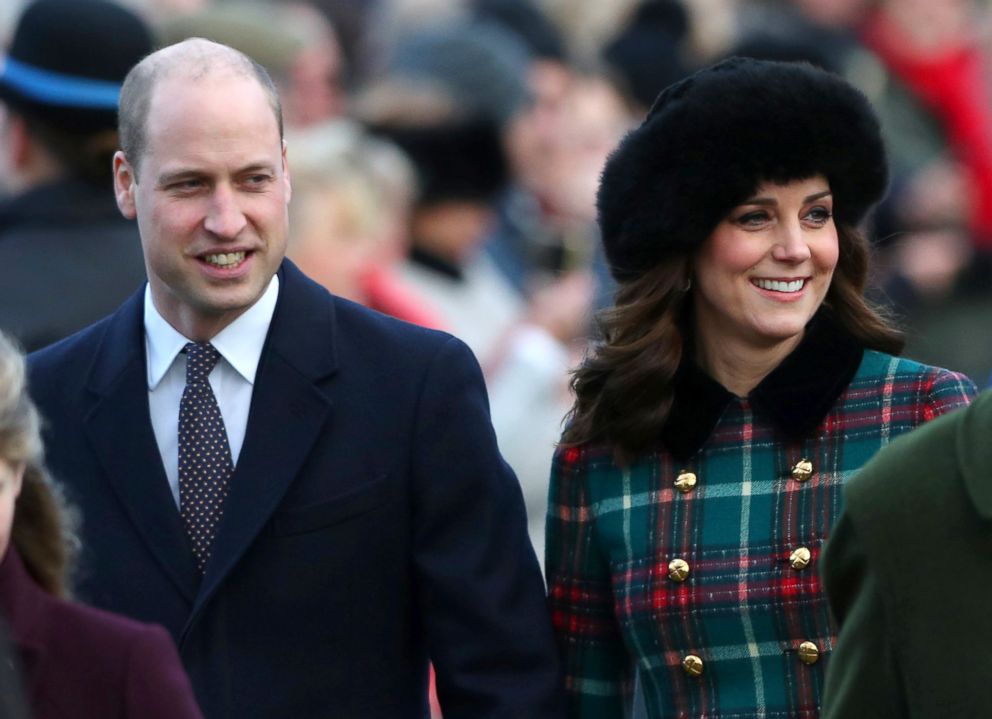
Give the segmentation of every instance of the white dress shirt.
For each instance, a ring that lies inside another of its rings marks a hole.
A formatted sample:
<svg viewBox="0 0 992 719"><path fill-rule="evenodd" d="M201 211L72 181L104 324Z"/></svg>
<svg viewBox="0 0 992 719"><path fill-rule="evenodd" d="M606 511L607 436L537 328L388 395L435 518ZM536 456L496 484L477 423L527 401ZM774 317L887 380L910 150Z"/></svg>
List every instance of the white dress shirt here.
<svg viewBox="0 0 992 719"><path fill-rule="evenodd" d="M278 297L279 279L274 275L268 287L258 301L209 341L220 354L220 359L208 378L218 403L228 438L232 461L236 467L244 440L255 378L263 347ZM150 418L166 475L177 507L179 503L178 467L178 427L179 407L185 386L186 355L181 351L190 340L182 335L163 318L155 307L151 295L150 288L146 285L144 304L144 321Z"/></svg>

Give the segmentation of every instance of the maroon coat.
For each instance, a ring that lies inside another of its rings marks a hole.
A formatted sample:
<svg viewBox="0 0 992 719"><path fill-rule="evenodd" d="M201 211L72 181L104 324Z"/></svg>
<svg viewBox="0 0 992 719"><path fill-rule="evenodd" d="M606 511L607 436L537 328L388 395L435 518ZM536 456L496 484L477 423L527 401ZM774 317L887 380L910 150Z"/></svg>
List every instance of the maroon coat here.
<svg viewBox="0 0 992 719"><path fill-rule="evenodd" d="M120 616L62 600L42 590L30 576L17 552L11 547L0 565L0 608L8 624L13 642L19 649L26 696L34 719L202 719L189 682L170 638L164 629L155 625L142 624Z"/></svg>

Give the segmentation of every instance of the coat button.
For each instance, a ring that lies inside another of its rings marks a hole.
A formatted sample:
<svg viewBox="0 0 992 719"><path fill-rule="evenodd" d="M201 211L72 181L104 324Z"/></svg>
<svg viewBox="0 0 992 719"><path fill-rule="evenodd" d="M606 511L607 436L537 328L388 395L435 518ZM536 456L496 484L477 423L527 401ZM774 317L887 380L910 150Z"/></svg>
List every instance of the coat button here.
<svg viewBox="0 0 992 719"><path fill-rule="evenodd" d="M811 560L811 553L809 549L805 547L799 547L792 552L789 559L791 567L798 571L806 568L809 564Z"/></svg>
<svg viewBox="0 0 992 719"><path fill-rule="evenodd" d="M684 671L691 676L699 676L703 673L704 665L702 659L696 655L690 654L683 659L682 664Z"/></svg>
<svg viewBox="0 0 992 719"><path fill-rule="evenodd" d="M798 655L800 660L807 665L813 665L818 661L820 653L816 644L810 641L803 641L798 648Z"/></svg>
<svg viewBox="0 0 992 719"><path fill-rule="evenodd" d="M669 578L676 582L683 582L688 576L690 572L689 564L684 560L680 558L672 560L668 566L668 574Z"/></svg>
<svg viewBox="0 0 992 719"><path fill-rule="evenodd" d="M813 473L813 464L807 459L801 459L792 467L791 472L792 478L801 483L805 482L810 479Z"/></svg>
<svg viewBox="0 0 992 719"><path fill-rule="evenodd" d="M675 480L674 484L678 491L684 494L690 492L697 485L697 477L694 473L686 471L682 471Z"/></svg>

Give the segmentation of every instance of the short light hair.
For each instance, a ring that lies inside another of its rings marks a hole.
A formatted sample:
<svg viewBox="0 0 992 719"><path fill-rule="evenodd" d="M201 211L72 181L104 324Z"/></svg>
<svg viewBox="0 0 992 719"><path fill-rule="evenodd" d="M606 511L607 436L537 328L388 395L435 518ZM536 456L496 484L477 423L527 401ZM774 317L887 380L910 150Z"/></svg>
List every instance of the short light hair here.
<svg viewBox="0 0 992 719"><path fill-rule="evenodd" d="M145 121L150 109L153 92L160 81L170 76L183 74L195 80L221 70L240 74L255 79L266 94L277 123L280 140L285 136L281 103L277 89L266 69L250 57L230 47L201 38L192 38L162 49L147 56L130 70L125 79L120 93L118 123L121 150L137 174L147 142Z"/></svg>
<svg viewBox="0 0 992 719"><path fill-rule="evenodd" d="M0 331L0 458L12 465L24 465L23 483L15 507L11 539L29 573L43 589L58 596L66 596L68 592L68 572L79 542L74 532L75 518L66 508L61 491L52 482L45 469L39 415L27 392L25 361L22 352Z"/></svg>

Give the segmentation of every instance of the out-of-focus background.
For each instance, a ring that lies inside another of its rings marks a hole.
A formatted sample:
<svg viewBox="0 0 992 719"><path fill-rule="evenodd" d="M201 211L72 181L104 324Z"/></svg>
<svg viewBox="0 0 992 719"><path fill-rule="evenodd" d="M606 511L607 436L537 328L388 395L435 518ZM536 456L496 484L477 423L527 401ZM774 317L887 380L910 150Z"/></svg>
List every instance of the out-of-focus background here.
<svg viewBox="0 0 992 719"><path fill-rule="evenodd" d="M497 437L525 492L535 547L541 556L549 460L569 404L568 376L595 331L594 312L608 304L613 290L598 242L593 201L601 166L623 133L641 120L658 91L695 69L732 54L812 62L844 76L865 92L881 115L892 162L892 187L870 230L876 255L871 294L897 317L909 336L908 356L965 372L984 387L992 369L992 137L990 5L974 0L311 0L120 0L146 21L158 46L197 35L235 46L266 66L282 92L293 186L289 255L305 272L337 294L406 320L451 331L472 346L486 374ZM114 215L109 170L81 176L60 133L0 102L0 324L33 350L96 319L134 289L143 272L135 227L92 210L92 224L51 216L52 188L73 180L105 193L107 213ZM64 234L84 229L100 237L129 236L98 266L64 248ZM25 2L0 2L0 40L6 47ZM20 285L57 299L59 323L41 315L41 302L13 289ZM69 280L85 271L99 273L78 291ZM24 261L27 247L44 248L44 263ZM97 289L109 296L101 307L86 304Z"/></svg>

